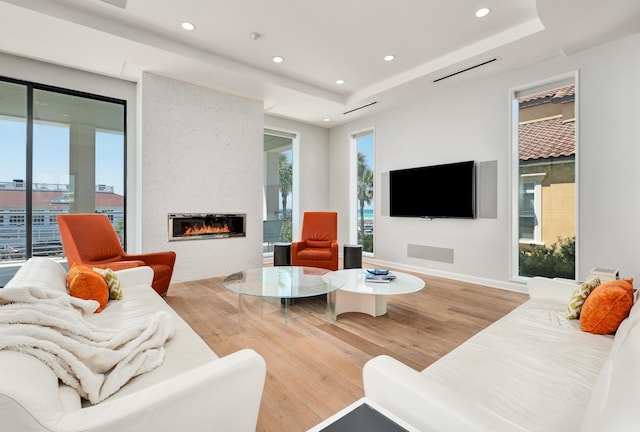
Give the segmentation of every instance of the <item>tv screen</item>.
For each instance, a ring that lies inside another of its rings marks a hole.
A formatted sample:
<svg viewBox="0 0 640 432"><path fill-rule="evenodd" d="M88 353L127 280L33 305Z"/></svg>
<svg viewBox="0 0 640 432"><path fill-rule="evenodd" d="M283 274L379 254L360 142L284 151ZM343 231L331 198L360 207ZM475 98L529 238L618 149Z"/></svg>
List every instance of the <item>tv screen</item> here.
<svg viewBox="0 0 640 432"><path fill-rule="evenodd" d="M389 177L390 185L390 216L401 217L454 218L475 218L475 165L474 160L456 163L428 166L390 171Z"/></svg>

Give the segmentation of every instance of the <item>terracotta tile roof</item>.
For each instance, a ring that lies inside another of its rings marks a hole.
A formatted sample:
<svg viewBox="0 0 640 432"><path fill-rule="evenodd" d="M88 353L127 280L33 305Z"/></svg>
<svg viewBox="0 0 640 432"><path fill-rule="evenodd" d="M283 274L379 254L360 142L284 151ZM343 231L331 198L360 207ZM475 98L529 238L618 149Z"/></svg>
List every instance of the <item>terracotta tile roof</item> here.
<svg viewBox="0 0 640 432"><path fill-rule="evenodd" d="M48 208L54 209L58 208L65 209L69 206L65 204L58 204L51 202L66 192L56 191L35 191L33 194L33 208ZM0 207L15 207L24 208L25 204L25 190L0 190ZM114 193L95 193L95 202L96 208L101 208L106 207L117 208L124 207L124 197Z"/></svg>
<svg viewBox="0 0 640 432"><path fill-rule="evenodd" d="M572 121L564 123L561 117L548 119L519 125L519 156L520 160L531 160L553 158L571 156L575 154L575 123Z"/></svg>
<svg viewBox="0 0 640 432"><path fill-rule="evenodd" d="M575 96L575 85L565 87L546 91L519 98L519 103L522 104L535 101L539 101L539 103L543 103L551 101L554 99L559 99L566 98L571 96Z"/></svg>

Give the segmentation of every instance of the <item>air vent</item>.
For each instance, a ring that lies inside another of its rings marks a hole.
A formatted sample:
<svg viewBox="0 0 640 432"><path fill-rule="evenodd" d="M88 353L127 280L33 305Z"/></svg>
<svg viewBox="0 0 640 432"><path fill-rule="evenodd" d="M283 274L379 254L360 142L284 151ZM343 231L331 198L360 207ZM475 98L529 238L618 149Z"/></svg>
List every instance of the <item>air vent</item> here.
<svg viewBox="0 0 640 432"><path fill-rule="evenodd" d="M373 105L379 102L375 101L370 103L369 103L353 109L347 111L342 114L345 115L362 109Z"/></svg>
<svg viewBox="0 0 640 432"><path fill-rule="evenodd" d="M483 62L466 68L452 73L432 81L434 83L441 81L471 70L489 64L498 60L498 58L494 58Z"/></svg>

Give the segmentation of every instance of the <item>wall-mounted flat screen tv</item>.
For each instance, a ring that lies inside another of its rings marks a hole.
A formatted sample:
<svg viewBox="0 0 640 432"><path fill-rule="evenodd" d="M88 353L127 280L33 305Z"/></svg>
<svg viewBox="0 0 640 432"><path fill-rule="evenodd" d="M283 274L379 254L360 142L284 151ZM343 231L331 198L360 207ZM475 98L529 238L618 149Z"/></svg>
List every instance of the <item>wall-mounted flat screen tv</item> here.
<svg viewBox="0 0 640 432"><path fill-rule="evenodd" d="M474 160L456 163L428 166L390 171L389 177L390 187L390 216L395 217L455 218L475 218L475 190L476 186L475 165Z"/></svg>

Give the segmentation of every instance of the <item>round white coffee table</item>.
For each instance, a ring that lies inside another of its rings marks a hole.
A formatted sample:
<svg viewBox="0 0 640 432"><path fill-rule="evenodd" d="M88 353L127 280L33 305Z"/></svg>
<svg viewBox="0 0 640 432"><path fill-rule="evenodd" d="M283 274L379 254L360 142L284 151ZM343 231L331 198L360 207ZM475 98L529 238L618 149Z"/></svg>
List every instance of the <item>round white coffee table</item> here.
<svg viewBox="0 0 640 432"><path fill-rule="evenodd" d="M334 309L335 317L343 313L350 312L365 313L375 317L387 314L387 303L386 296L393 295L414 293L424 288L425 284L423 280L413 275L395 271L390 272L397 278L387 283L383 282L373 282L365 280L365 269L349 269L328 273L324 276L329 279L334 278L344 284L335 292L335 302Z"/></svg>

